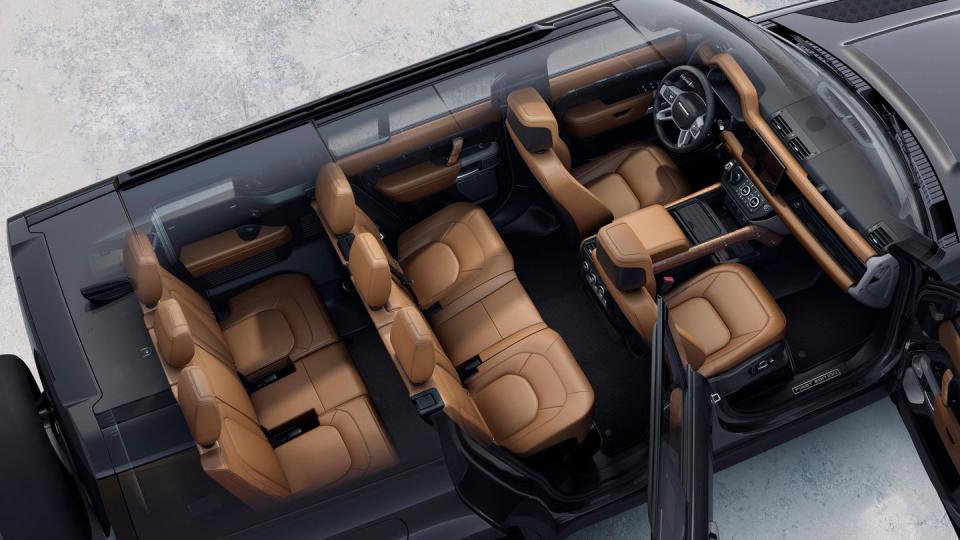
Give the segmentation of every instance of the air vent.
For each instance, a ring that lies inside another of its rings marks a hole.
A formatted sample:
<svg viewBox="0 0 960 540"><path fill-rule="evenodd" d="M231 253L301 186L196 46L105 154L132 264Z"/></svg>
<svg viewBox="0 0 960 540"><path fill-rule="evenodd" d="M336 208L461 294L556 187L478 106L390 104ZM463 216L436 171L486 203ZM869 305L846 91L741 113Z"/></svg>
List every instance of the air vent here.
<svg viewBox="0 0 960 540"><path fill-rule="evenodd" d="M783 117L779 114L772 116L770 121L771 125L777 132L781 138L786 138L793 133L792 129Z"/></svg>
<svg viewBox="0 0 960 540"><path fill-rule="evenodd" d="M804 160L808 159L811 155L810 151L804 143L798 138L794 138L787 142L788 146L798 159Z"/></svg>
<svg viewBox="0 0 960 540"><path fill-rule="evenodd" d="M893 239L889 233L884 229L882 225L877 225L868 232L867 238L875 247L881 250L885 250L893 241Z"/></svg>

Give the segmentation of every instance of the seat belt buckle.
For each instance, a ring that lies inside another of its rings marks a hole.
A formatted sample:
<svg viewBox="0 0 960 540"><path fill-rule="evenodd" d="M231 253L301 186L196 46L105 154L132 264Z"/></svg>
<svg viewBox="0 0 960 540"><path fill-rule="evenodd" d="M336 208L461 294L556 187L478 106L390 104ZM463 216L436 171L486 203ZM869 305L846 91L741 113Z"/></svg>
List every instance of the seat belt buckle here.
<svg viewBox="0 0 960 540"><path fill-rule="evenodd" d="M482 363L482 359L478 356L474 356L456 367L456 369L462 384L465 384L469 378L477 373L479 368Z"/></svg>
<svg viewBox="0 0 960 540"><path fill-rule="evenodd" d="M675 285L675 278L672 276L666 275L661 277L659 286L657 291L662 295L664 295L671 291Z"/></svg>

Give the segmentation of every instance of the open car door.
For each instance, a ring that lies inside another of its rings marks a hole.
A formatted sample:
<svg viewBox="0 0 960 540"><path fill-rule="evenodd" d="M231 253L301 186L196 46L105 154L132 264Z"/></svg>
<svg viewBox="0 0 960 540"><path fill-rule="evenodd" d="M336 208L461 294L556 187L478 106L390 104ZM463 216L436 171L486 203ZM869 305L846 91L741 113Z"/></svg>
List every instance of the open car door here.
<svg viewBox="0 0 960 540"><path fill-rule="evenodd" d="M907 344L898 383L891 397L896 404L926 470L956 531L960 534L960 290L948 285L934 283L925 285L917 297L915 317L916 329Z"/></svg>
<svg viewBox="0 0 960 540"><path fill-rule="evenodd" d="M707 381L682 359L668 317L667 308L661 297L658 301L658 316L652 341L651 372L651 403L648 508L652 539L678 539L697 540L718 538L718 532L712 520L712 454L711 431L714 414Z"/></svg>

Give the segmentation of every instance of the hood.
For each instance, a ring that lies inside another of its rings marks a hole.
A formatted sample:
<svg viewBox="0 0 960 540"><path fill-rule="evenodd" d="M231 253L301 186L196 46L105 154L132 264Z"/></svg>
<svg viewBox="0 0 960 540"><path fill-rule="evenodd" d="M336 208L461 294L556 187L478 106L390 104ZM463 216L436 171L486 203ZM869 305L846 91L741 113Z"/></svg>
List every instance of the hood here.
<svg viewBox="0 0 960 540"><path fill-rule="evenodd" d="M960 70L956 69L960 45L960 0L915 0L897 3L872 0L840 0L801 9L790 13L774 15L770 20L815 43L844 63L871 86L893 107L913 133L939 177L942 196L935 189L927 205L929 211L938 197L947 201L949 208L931 209L942 218L952 217L953 223L960 224L960 168L957 163L960 152L960 91ZM940 236L939 241L947 256L936 266L943 278L952 281L960 280L960 245L955 234Z"/></svg>

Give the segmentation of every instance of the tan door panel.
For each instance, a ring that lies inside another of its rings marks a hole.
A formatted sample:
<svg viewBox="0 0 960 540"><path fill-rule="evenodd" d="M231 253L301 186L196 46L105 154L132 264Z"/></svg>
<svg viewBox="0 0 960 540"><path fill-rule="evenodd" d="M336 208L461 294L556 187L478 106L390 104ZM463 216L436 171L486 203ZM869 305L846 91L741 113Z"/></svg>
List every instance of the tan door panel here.
<svg viewBox="0 0 960 540"><path fill-rule="evenodd" d="M649 92L609 104L604 103L598 99L572 107L564 115L562 119L564 133L576 138L587 138L640 120L645 115L653 100L653 93Z"/></svg>
<svg viewBox="0 0 960 540"><path fill-rule="evenodd" d="M377 182L375 187L378 193L389 199L399 203L409 203L427 197L454 185L460 170L459 160L452 165L440 164L427 161L381 178Z"/></svg>
<svg viewBox="0 0 960 540"><path fill-rule="evenodd" d="M243 240L235 230L230 230L193 242L182 247L180 253L180 260L193 276L200 276L239 262L251 257L284 245L292 239L292 230L287 226L262 226L257 237L250 240Z"/></svg>
<svg viewBox="0 0 960 540"><path fill-rule="evenodd" d="M944 374L941 384L940 395L934 400L933 409L933 422L940 438L955 468L960 472L960 425L956 416L946 404L949 385L953 378L953 372L948 370Z"/></svg>
<svg viewBox="0 0 960 540"><path fill-rule="evenodd" d="M348 177L358 175L377 165L431 144L450 139L459 132L499 122L499 114L489 101L484 101L391 135L387 141L340 158L337 163Z"/></svg>

